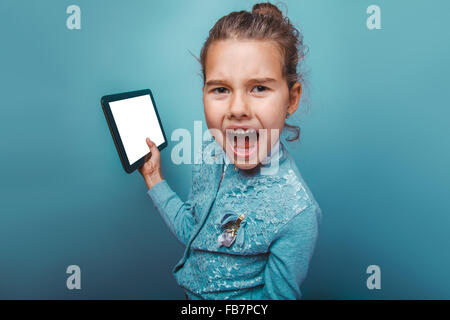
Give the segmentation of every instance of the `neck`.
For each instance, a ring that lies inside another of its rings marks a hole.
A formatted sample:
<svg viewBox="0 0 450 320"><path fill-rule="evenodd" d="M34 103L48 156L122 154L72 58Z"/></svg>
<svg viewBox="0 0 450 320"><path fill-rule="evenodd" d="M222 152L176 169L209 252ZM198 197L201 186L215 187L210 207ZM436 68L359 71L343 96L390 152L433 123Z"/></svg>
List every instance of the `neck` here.
<svg viewBox="0 0 450 320"><path fill-rule="evenodd" d="M281 149L280 147L280 143L279 138L273 146L272 146L271 150L265 159L261 160L261 165L263 166L267 166L274 162L274 161L278 161L281 157L283 153L282 147Z"/></svg>

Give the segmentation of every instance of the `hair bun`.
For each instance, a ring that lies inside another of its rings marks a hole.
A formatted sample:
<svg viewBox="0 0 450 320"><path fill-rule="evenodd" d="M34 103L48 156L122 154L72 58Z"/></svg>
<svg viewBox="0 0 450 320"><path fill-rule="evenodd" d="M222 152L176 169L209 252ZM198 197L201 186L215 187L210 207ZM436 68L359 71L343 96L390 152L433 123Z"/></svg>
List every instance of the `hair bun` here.
<svg viewBox="0 0 450 320"><path fill-rule="evenodd" d="M274 18L283 19L283 15L282 13L278 8L278 7L268 2L264 3L259 3L254 5L252 9L252 14L256 14L267 15L274 17Z"/></svg>

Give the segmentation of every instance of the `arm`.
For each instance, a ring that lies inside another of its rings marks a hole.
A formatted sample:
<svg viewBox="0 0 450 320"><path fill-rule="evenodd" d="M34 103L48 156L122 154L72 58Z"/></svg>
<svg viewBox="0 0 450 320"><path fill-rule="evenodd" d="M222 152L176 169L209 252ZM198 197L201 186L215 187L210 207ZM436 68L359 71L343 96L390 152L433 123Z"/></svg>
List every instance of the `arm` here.
<svg viewBox="0 0 450 320"><path fill-rule="evenodd" d="M163 179L152 186L147 192L154 204L156 208L171 231L182 244L186 245L190 238L191 233L196 223L196 220L194 214L194 205L192 197L192 189L190 190L187 202L183 202L174 191L171 189L166 180Z"/></svg>
<svg viewBox="0 0 450 320"><path fill-rule="evenodd" d="M301 293L300 286L305 279L317 239L318 233L318 218L320 218L320 208L315 205L311 205L298 214L285 225L271 245L267 263L264 273L264 280L265 282L260 299L300 299L302 295Z"/></svg>

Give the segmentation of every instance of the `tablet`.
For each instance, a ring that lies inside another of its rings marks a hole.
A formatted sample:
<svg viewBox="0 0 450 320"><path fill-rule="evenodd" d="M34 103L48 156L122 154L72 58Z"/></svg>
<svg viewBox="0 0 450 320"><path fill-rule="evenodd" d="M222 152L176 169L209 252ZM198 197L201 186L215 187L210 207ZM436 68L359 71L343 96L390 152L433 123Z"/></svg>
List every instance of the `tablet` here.
<svg viewBox="0 0 450 320"><path fill-rule="evenodd" d="M102 96L101 101L101 105L117 150L123 167L127 173L131 173L144 164L147 155L150 155L150 151L146 141L147 137L154 142L160 151L167 146L167 141L156 106L152 93L150 89L129 92Z"/></svg>

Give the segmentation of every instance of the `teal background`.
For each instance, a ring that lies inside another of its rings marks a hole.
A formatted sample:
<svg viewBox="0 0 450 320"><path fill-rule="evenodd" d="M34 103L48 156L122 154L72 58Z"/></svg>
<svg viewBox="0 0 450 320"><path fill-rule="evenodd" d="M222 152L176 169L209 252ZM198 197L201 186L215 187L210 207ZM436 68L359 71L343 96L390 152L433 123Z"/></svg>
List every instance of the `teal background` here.
<svg viewBox="0 0 450 320"><path fill-rule="evenodd" d="M188 50L198 55L209 30L220 17L236 10L250 10L255 1L113 1L109 0L43 1L1 0L0 5L0 134L1 159L0 164L0 299L45 299L147 299L184 298L170 272L182 255L183 248L169 231L153 207L143 180L137 172L129 176L123 171L100 106L100 97L106 94L152 88L168 138L177 127L192 131L195 119L204 121L201 87L200 66ZM448 16L450 5L449 1L377 1L353 0L301 1L285 1L290 19L299 27L310 50L306 60L308 93L294 117L303 130L301 143L286 144L324 212L319 241L303 289L305 299L450 299L449 205L450 175L450 126L449 91L450 55ZM190 165L173 165L169 153L176 143L169 141L169 146L162 154L164 176L182 199L186 198L190 180ZM81 267L81 290L67 290L65 269L72 263ZM66 7L75 3L81 7L81 30L67 30ZM368 30L366 9L371 3L381 6L381 30ZM366 268L372 264L381 266L381 290L368 290Z"/></svg>

